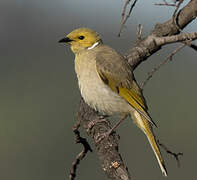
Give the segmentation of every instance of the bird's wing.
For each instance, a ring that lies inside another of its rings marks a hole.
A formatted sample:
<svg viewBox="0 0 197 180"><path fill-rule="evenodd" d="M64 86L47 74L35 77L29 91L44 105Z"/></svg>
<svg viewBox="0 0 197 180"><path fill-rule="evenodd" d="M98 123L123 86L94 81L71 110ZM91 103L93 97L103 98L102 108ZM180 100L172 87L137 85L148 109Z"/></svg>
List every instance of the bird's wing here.
<svg viewBox="0 0 197 180"><path fill-rule="evenodd" d="M96 68L99 75L105 84L109 86L112 90L118 94L123 98L137 111L153 124L155 125L155 124L151 119L147 112L147 106L141 90L137 84L133 76L132 69L128 62L124 59L124 57L119 54L114 50L107 46L104 46L101 51L97 52L96 59Z"/></svg>

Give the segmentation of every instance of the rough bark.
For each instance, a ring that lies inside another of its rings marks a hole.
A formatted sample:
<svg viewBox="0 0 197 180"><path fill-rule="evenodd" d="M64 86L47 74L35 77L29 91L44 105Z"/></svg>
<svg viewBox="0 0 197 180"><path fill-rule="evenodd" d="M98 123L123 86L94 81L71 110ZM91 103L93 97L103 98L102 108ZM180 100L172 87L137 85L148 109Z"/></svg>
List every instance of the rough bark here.
<svg viewBox="0 0 197 180"><path fill-rule="evenodd" d="M91 128L91 122L103 119L103 117L98 115L98 113L87 105L81 97L80 107L78 112L77 117L80 121L81 124L87 132L90 137L94 140L94 142L98 156L101 161L101 164L102 168L107 175L109 179L118 180L129 180L130 176L128 171L122 160L121 156L118 151L118 146L119 136L115 133L114 133L108 138L103 139L99 142L97 142L101 134L110 130L110 125L107 121L105 122L97 123L93 126Z"/></svg>

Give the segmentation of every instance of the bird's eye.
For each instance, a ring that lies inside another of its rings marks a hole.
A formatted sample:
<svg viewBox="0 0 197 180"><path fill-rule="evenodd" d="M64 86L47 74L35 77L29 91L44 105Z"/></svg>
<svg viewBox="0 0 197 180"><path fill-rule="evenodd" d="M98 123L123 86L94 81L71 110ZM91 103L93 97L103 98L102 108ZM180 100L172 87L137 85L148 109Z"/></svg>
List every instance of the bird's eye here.
<svg viewBox="0 0 197 180"><path fill-rule="evenodd" d="M83 36L79 36L78 39L82 40L86 37Z"/></svg>

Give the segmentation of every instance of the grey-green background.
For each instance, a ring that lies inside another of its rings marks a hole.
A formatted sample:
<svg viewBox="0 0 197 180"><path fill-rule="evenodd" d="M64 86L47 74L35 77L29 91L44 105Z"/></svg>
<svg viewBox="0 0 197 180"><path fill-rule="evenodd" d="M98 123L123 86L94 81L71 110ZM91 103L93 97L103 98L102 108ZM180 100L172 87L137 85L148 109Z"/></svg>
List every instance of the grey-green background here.
<svg viewBox="0 0 197 180"><path fill-rule="evenodd" d="M67 179L69 170L76 154L81 150L81 146L74 144L72 130L80 96L74 71L74 56L68 47L58 44L58 40L77 27L89 27L98 31L106 43L122 53L126 52L136 40L136 28L140 22L143 26L143 35L147 35L152 29L155 23L167 20L172 14L174 8L153 6L154 1L139 1L120 38L116 37L120 26L120 14L124 1L116 0L101 1L81 0L0 0L0 143L0 180L60 180ZM181 158L181 167L177 168L176 161L170 156L163 152L169 174L169 180L196 179L196 172L197 134L196 130L197 122L196 113L197 101L197 80L197 60L196 52L189 48L185 48L175 56L173 60L159 70L146 86L144 91L152 117L159 127L155 131L160 140L176 152L180 151L185 154ZM118 132L121 136L120 143L120 151L134 179L164 179L151 149L144 135L135 126L130 119L119 127ZM90 179L107 179L103 173L97 157L94 152L89 154L79 166L77 180ZM164 47L160 52L155 53L149 60L141 65L135 72L137 80L143 81L153 66L161 62L178 44ZM196 31L197 23L193 22L184 30L187 32Z"/></svg>

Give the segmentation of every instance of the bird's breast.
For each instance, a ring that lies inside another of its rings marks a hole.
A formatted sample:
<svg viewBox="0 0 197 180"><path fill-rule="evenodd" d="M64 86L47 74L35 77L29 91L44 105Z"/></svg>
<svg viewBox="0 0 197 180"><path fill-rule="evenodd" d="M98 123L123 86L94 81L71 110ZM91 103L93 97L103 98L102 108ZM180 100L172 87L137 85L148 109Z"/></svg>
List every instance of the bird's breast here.
<svg viewBox="0 0 197 180"><path fill-rule="evenodd" d="M96 61L94 57L90 56L91 57L83 56L77 56L75 59L75 70L78 78L78 82L81 93L82 96L86 103L96 110L100 112L105 113L110 115L113 114L117 114L126 113L130 111L131 106L121 97L116 93L111 90L102 80L99 75L96 68Z"/></svg>

